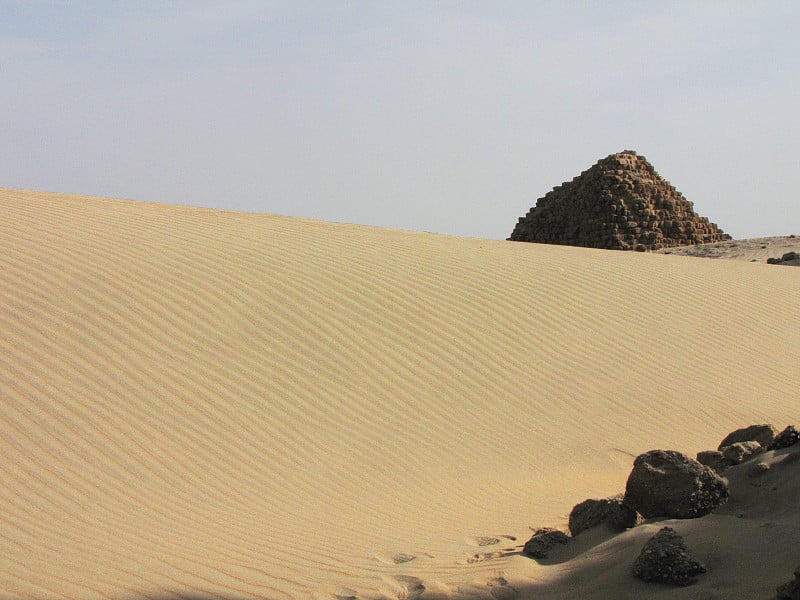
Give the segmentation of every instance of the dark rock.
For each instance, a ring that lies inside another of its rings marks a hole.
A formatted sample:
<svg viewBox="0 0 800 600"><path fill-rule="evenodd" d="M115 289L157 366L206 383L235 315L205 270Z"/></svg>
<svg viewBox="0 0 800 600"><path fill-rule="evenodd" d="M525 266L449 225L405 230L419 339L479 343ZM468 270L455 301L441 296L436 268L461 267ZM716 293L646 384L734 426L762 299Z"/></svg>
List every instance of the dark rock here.
<svg viewBox="0 0 800 600"><path fill-rule="evenodd" d="M779 600L800 600L800 565L794 570L794 580L788 582L781 585L776 588L777 598Z"/></svg>
<svg viewBox="0 0 800 600"><path fill-rule="evenodd" d="M676 451L653 450L637 457L627 482L624 503L647 519L657 517L682 518L695 518L709 513L722 504L726 502L729 494L727 482L710 468Z"/></svg>
<svg viewBox="0 0 800 600"><path fill-rule="evenodd" d="M718 446L718 450L722 450L725 447L737 442L756 441L766 448L773 442L775 436L778 432L776 428L770 424L758 424L736 430L727 435Z"/></svg>
<svg viewBox="0 0 800 600"><path fill-rule="evenodd" d="M779 600L800 600L800 582L793 580L776 587L776 598Z"/></svg>
<svg viewBox="0 0 800 600"><path fill-rule="evenodd" d="M723 457L733 465L738 465L755 455L764 451L764 449L759 442L753 441L737 442L725 447L721 451Z"/></svg>
<svg viewBox="0 0 800 600"><path fill-rule="evenodd" d="M725 457L721 451L702 451L697 454L697 461L702 464L714 470L717 474L721 474L731 466L734 465L727 459Z"/></svg>
<svg viewBox="0 0 800 600"><path fill-rule="evenodd" d="M705 566L690 556L682 538L671 527L664 527L646 543L633 565L633 575L646 582L654 582L680 586L686 586L695 582L695 576L706 572Z"/></svg>
<svg viewBox="0 0 800 600"><path fill-rule="evenodd" d="M800 433L795 427L790 425L777 435L773 441L768 447L768 450L776 450L790 447L796 444L800 438Z"/></svg>
<svg viewBox="0 0 800 600"><path fill-rule="evenodd" d="M580 503L573 508L569 517L569 529L573 537L586 530L605 523L620 531L637 525L638 514L623 503L623 495L621 494L610 498L602 499L588 499Z"/></svg>
<svg viewBox="0 0 800 600"><path fill-rule="evenodd" d="M800 266L800 254L794 251L789 251L791 252L784 253L781 258L767 258L767 264L781 265L796 266Z"/></svg>
<svg viewBox="0 0 800 600"><path fill-rule="evenodd" d="M539 559L546 558L550 551L558 544L565 544L570 541L570 537L562 531L552 528L542 528L535 531L533 536L526 542L523 548L523 553L528 556Z"/></svg>

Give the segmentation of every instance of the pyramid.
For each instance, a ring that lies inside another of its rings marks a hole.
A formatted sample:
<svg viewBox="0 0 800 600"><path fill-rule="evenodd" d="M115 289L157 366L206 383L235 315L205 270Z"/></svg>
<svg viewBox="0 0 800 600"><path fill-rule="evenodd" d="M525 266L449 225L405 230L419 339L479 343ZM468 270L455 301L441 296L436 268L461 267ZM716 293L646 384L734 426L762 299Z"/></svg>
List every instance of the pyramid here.
<svg viewBox="0 0 800 600"><path fill-rule="evenodd" d="M571 181L558 186L537 201L536 206L520 219L508 240L612 249L645 251L669 247L717 242L732 239L707 218L696 215L691 203L667 181L662 178L645 158L633 151L625 150L602 159Z"/></svg>

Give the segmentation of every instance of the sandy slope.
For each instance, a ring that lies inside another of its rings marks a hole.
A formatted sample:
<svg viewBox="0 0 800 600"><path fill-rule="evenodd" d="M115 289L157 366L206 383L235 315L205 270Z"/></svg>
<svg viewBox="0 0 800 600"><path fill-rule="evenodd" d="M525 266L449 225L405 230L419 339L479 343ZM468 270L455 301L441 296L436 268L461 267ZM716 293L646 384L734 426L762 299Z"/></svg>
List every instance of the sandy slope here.
<svg viewBox="0 0 800 600"><path fill-rule="evenodd" d="M458 238L262 215L1 189L0 250L0 495L0 596L34 598L171 598L183 595L275 598L384 598L435 597L504 597L516 586L560 576L558 566L542 566L517 554L533 526L563 524L574 502L622 490L633 455L657 446L692 452L714 446L726 432L748 422L794 423L800 378L795 305L800 291L800 271L759 264Z"/></svg>

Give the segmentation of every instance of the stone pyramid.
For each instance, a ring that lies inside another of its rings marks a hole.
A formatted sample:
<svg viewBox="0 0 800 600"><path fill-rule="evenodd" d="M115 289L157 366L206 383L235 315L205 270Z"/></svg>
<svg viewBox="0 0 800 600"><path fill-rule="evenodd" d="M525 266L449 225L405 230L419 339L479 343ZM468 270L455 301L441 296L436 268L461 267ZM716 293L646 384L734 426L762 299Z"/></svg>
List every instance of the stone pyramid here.
<svg viewBox="0 0 800 600"><path fill-rule="evenodd" d="M557 187L538 200L535 207L519 220L508 240L600 248L645 251L669 247L716 242L731 239L717 225L695 213L692 204L668 182L661 177L647 160L633 151L627 150L604 158L572 180Z"/></svg>

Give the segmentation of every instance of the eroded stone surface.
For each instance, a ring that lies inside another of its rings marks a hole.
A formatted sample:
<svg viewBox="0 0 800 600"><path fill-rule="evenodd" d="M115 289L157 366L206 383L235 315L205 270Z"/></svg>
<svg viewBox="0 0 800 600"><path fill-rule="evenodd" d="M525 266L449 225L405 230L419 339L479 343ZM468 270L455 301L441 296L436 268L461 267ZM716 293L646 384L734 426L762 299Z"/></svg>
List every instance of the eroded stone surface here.
<svg viewBox="0 0 800 600"><path fill-rule="evenodd" d="M747 441L745 442L737 442L725 447L721 449L722 456L733 465L738 465L755 455L764 451L764 449L758 441Z"/></svg>
<svg viewBox="0 0 800 600"><path fill-rule="evenodd" d="M732 432L725 437L718 446L718 450L722 450L725 447L738 442L757 441L765 448L769 447L778 433L778 431L772 424L758 424L738 429Z"/></svg>
<svg viewBox="0 0 800 600"><path fill-rule="evenodd" d="M569 543L570 537L562 531L552 528L542 528L535 531L533 536L526 542L523 549L523 553L531 557L541 559L547 557L549 553L556 545Z"/></svg>
<svg viewBox="0 0 800 600"><path fill-rule="evenodd" d="M624 503L645 517L694 518L707 514L728 500L728 483L710 468L679 452L668 450L652 450L635 458L633 469L627 481Z"/></svg>
<svg viewBox="0 0 800 600"><path fill-rule="evenodd" d="M714 470L716 473L721 474L729 468L732 464L723 454L721 451L702 451L697 454L696 460L700 463Z"/></svg>
<svg viewBox="0 0 800 600"><path fill-rule="evenodd" d="M572 510L569 517L569 528L573 537L586 530L605 523L620 531L637 525L637 512L624 504L622 494L613 497L602 499L588 499L576 505Z"/></svg>
<svg viewBox="0 0 800 600"><path fill-rule="evenodd" d="M800 433L795 427L790 425L778 434L769 446L768 450L777 450L793 446L797 443L800 438Z"/></svg>
<svg viewBox="0 0 800 600"><path fill-rule="evenodd" d="M694 583L697 575L707 572L705 567L698 561L691 557L682 538L671 527L664 527L646 543L633 565L633 572L636 577L644 581L661 583L680 586L685 586Z"/></svg>
<svg viewBox="0 0 800 600"><path fill-rule="evenodd" d="M606 157L570 181L558 186L537 201L525 217L521 217L508 240L623 250L655 250L663 248L716 242L731 239L717 225L696 214L691 203L667 181L660 176L645 158L632 151L627 150Z"/></svg>

